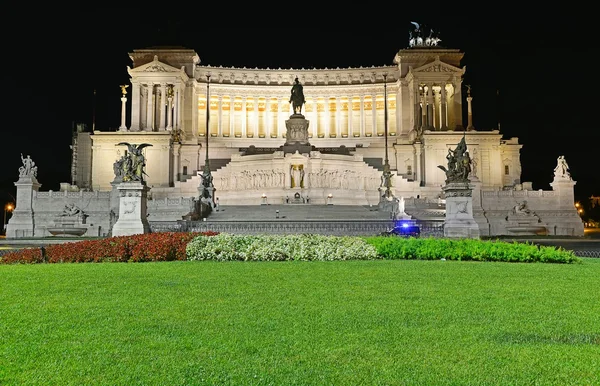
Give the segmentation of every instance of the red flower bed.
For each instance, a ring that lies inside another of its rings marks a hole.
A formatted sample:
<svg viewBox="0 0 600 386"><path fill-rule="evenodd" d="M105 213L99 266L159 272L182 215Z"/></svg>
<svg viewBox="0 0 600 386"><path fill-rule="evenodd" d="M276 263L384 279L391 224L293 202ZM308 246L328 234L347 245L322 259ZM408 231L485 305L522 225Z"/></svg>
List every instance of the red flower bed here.
<svg viewBox="0 0 600 386"><path fill-rule="evenodd" d="M0 263L4 264L21 263L27 264L44 262L53 263L70 262L74 263L89 262L135 262L158 261L186 260L186 245L195 237L200 235L211 236L218 234L218 232L164 232L143 234L128 236L121 236L95 240L88 240L50 245L38 248L28 248L8 253L0 258Z"/></svg>

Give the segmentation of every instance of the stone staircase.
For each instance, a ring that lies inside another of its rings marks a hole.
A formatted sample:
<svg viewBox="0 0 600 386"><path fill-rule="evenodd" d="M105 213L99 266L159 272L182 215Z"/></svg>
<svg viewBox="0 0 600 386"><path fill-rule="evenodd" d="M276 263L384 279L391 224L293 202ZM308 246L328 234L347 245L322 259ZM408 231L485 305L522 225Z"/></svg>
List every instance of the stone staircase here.
<svg viewBox="0 0 600 386"><path fill-rule="evenodd" d="M363 161L372 167L379 171L383 171L383 159L381 158L363 158Z"/></svg>

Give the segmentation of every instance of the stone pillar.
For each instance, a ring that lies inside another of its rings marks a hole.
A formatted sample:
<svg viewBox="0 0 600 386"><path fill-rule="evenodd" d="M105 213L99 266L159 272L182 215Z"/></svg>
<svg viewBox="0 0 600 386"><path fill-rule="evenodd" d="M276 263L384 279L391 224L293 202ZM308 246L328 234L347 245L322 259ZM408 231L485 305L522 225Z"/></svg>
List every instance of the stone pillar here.
<svg viewBox="0 0 600 386"><path fill-rule="evenodd" d="M15 208L9 221L6 230L6 239L15 238L32 237L36 236L35 231L35 225L33 208L34 198L34 192L38 192L41 185L34 176L29 176L25 177L21 177L18 181L14 183L17 189Z"/></svg>
<svg viewBox="0 0 600 386"><path fill-rule="evenodd" d="M373 136L375 136L378 134L377 127L377 109L376 94L372 94L372 132Z"/></svg>
<svg viewBox="0 0 600 386"><path fill-rule="evenodd" d="M348 96L348 126L347 130L348 134L349 137L353 137L355 133L354 134L353 121L353 98L352 96Z"/></svg>
<svg viewBox="0 0 600 386"><path fill-rule="evenodd" d="M418 185L421 186L423 181L422 170L421 153L422 155L422 144L420 141L416 141L414 145L415 153L415 157L414 178L417 183L418 181Z"/></svg>
<svg viewBox="0 0 600 386"><path fill-rule="evenodd" d="M361 137L364 137L366 134L364 121L365 123L364 104L364 95L360 95L360 125L359 123Z"/></svg>
<svg viewBox="0 0 600 386"><path fill-rule="evenodd" d="M247 107L246 105L247 101L247 97L243 97L242 100L242 112L241 133L241 137L246 139L247 135Z"/></svg>
<svg viewBox="0 0 600 386"><path fill-rule="evenodd" d="M551 236L552 235L584 236L584 224L574 204L574 186L577 182L568 177L563 178L556 176L550 184L558 200L552 209L561 215L547 220Z"/></svg>
<svg viewBox="0 0 600 386"><path fill-rule="evenodd" d="M319 127L318 122L318 98L314 96L313 103L313 121L314 123L312 129L314 138L318 138L319 133L318 131Z"/></svg>
<svg viewBox="0 0 600 386"><path fill-rule="evenodd" d="M183 98L183 94L185 86L178 85L175 98L176 103L175 110L176 113L175 126L178 130L182 128L182 112Z"/></svg>
<svg viewBox="0 0 600 386"><path fill-rule="evenodd" d="M180 181L179 174L179 170L180 154L181 144L175 143L174 143L172 148L173 154L173 180L176 181Z"/></svg>
<svg viewBox="0 0 600 386"><path fill-rule="evenodd" d="M336 104L335 125L336 137L340 138L342 137L341 118L341 105L340 98L338 95L335 99Z"/></svg>
<svg viewBox="0 0 600 386"><path fill-rule="evenodd" d="M147 233L151 232L147 217L147 194L149 189L145 184L138 182L124 182L117 186L119 193L119 216L117 221L114 225L112 231L112 236L124 236Z"/></svg>
<svg viewBox="0 0 600 386"><path fill-rule="evenodd" d="M468 116L468 120L467 131L471 131L475 129L473 125L473 119L472 121L473 116L472 111L472 98L469 92L469 96L465 99L467 100Z"/></svg>
<svg viewBox="0 0 600 386"><path fill-rule="evenodd" d="M420 92L418 84L414 88L412 93L411 93L413 100L413 129L415 130L419 130L421 126L419 121L421 116L420 109Z"/></svg>
<svg viewBox="0 0 600 386"><path fill-rule="evenodd" d="M161 89L160 93L161 95L159 105L158 103L159 109L160 120L159 127L159 131L164 131L166 126L166 115L168 114L168 110L166 111L165 112L166 108L167 102L166 104L167 99L166 88L166 83L161 83Z"/></svg>
<svg viewBox="0 0 600 386"><path fill-rule="evenodd" d="M423 92L421 96L420 94L421 108L421 120L420 124L421 130L424 130L428 128L427 125L427 98L426 94L425 85L423 87Z"/></svg>
<svg viewBox="0 0 600 386"><path fill-rule="evenodd" d="M271 133L272 127L271 128L272 121L271 102L271 98L267 96L265 102L265 119L266 123L265 130L265 135L266 139L271 137Z"/></svg>
<svg viewBox="0 0 600 386"><path fill-rule="evenodd" d="M475 221L473 215L473 199L472 194L473 186L466 182L451 182L442 188L445 193L446 199L446 216L444 226L444 236L448 238L480 238L479 226Z"/></svg>
<svg viewBox="0 0 600 386"><path fill-rule="evenodd" d="M426 112L427 119L427 123L426 128L430 130L434 130L435 129L434 124L434 119L433 121L434 115L434 105L433 86L432 84L428 84L427 98L426 102L427 106L427 114Z"/></svg>
<svg viewBox="0 0 600 386"><path fill-rule="evenodd" d="M448 130L447 117L447 100L446 87L445 83L442 83L441 88L441 99L440 103L441 111L441 130L446 131Z"/></svg>
<svg viewBox="0 0 600 386"><path fill-rule="evenodd" d="M172 121L173 123L173 98L174 97L170 96L166 99L168 100L167 105L167 125L166 129L168 130L172 130L173 128Z"/></svg>
<svg viewBox="0 0 600 386"><path fill-rule="evenodd" d="M223 136L222 125L222 100L223 98L220 94L218 97L218 102L217 121L217 125L218 125L217 130L217 134L218 138Z"/></svg>
<svg viewBox="0 0 600 386"><path fill-rule="evenodd" d="M324 128L325 136L326 138L331 137L331 117L330 113L329 104L330 99L329 96L326 96L325 99L324 109L324 113L326 118L324 122Z"/></svg>
<svg viewBox="0 0 600 386"><path fill-rule="evenodd" d="M131 124L130 131L139 131L141 126L140 125L140 105L141 101L140 84L132 81L131 119Z"/></svg>
<svg viewBox="0 0 600 386"><path fill-rule="evenodd" d="M119 131L127 131L126 122L126 105L127 99L124 95L121 99L122 104L121 111L121 125L119 129Z"/></svg>
<svg viewBox="0 0 600 386"><path fill-rule="evenodd" d="M148 84L147 101L146 99L147 104L146 117L146 124L144 130L147 131L152 131L153 129L153 120L154 116L153 105L153 84Z"/></svg>

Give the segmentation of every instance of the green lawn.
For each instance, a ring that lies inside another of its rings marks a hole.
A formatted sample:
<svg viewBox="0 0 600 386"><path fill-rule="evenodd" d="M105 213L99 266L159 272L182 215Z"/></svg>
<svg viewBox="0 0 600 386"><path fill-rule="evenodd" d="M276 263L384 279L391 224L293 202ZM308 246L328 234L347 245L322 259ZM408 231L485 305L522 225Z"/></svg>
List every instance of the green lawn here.
<svg viewBox="0 0 600 386"><path fill-rule="evenodd" d="M385 261L287 262L194 262L0 265L0 385L11 385L319 385L600 385L600 259L585 258L582 264L497 263L405 260Z"/></svg>

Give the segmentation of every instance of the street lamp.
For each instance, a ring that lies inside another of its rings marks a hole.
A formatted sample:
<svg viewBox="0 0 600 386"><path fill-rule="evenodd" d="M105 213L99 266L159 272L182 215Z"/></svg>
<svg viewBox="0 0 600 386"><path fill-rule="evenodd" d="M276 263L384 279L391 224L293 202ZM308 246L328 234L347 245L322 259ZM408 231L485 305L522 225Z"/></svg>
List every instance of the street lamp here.
<svg viewBox="0 0 600 386"><path fill-rule="evenodd" d="M6 229L7 225L7 214L8 212L12 212L14 208L14 205L11 203L7 203L4 208L4 216L3 225L3 229Z"/></svg>
<svg viewBox="0 0 600 386"><path fill-rule="evenodd" d="M383 74L384 84L384 128L385 150L385 157L383 169L383 184L385 188L385 198L389 199L392 197L391 186L391 173L388 156L388 120L387 97L387 74Z"/></svg>
<svg viewBox="0 0 600 386"><path fill-rule="evenodd" d="M209 140L210 110L210 81L211 73L206 73L207 82L206 105L206 124L205 141L206 153L204 169L202 176L202 182L203 186L202 193L202 197L208 201L211 207L211 208L215 207L214 198L214 186L212 181L213 177L212 177L209 165L209 151L208 144Z"/></svg>

